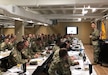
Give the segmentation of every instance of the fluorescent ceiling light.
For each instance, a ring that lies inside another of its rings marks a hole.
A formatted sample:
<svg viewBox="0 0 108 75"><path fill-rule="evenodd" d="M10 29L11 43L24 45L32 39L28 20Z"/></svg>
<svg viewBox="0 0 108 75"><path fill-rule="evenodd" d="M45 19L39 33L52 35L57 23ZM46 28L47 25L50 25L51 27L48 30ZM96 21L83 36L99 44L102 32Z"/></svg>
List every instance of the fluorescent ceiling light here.
<svg viewBox="0 0 108 75"><path fill-rule="evenodd" d="M78 21L81 21L81 18L78 18Z"/></svg>
<svg viewBox="0 0 108 75"><path fill-rule="evenodd" d="M82 14L84 15L88 13L88 10L82 9Z"/></svg>
<svg viewBox="0 0 108 75"><path fill-rule="evenodd" d="M92 12L95 12L96 10L96 8L92 8Z"/></svg>
<svg viewBox="0 0 108 75"><path fill-rule="evenodd" d="M27 21L27 22L32 23L34 23L32 20L31 21Z"/></svg>
<svg viewBox="0 0 108 75"><path fill-rule="evenodd" d="M90 9L91 8L89 4L87 8Z"/></svg>
<svg viewBox="0 0 108 75"><path fill-rule="evenodd" d="M44 24L44 26L48 26L48 24Z"/></svg>
<svg viewBox="0 0 108 75"><path fill-rule="evenodd" d="M2 15L0 15L0 16L4 16Z"/></svg>
<svg viewBox="0 0 108 75"><path fill-rule="evenodd" d="M36 24L41 25L44 23L39 22Z"/></svg>
<svg viewBox="0 0 108 75"><path fill-rule="evenodd" d="M15 20L23 21L24 20L20 18L10 17Z"/></svg>
<svg viewBox="0 0 108 75"><path fill-rule="evenodd" d="M8 26L4 25L4 28L15 28L15 26Z"/></svg>

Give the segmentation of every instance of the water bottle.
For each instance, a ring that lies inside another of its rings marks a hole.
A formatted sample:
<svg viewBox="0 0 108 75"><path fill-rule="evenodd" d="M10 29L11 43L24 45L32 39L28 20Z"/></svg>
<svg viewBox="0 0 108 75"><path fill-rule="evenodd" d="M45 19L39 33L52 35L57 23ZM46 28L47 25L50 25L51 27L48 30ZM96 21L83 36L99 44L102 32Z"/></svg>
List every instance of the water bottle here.
<svg viewBox="0 0 108 75"><path fill-rule="evenodd" d="M22 65L22 70L24 74L26 71L26 63L25 63L23 64Z"/></svg>
<svg viewBox="0 0 108 75"><path fill-rule="evenodd" d="M84 53L83 57L83 61L86 61L86 57Z"/></svg>
<svg viewBox="0 0 108 75"><path fill-rule="evenodd" d="M89 75L93 74L92 73L92 64L89 64Z"/></svg>

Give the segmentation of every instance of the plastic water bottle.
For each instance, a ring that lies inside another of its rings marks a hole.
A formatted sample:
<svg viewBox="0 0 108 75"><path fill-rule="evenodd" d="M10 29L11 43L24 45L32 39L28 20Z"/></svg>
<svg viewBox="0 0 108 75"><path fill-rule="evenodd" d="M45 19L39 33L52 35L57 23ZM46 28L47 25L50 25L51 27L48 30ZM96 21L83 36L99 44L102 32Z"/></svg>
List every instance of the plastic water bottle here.
<svg viewBox="0 0 108 75"><path fill-rule="evenodd" d="M84 53L83 57L83 61L86 61L86 57Z"/></svg>

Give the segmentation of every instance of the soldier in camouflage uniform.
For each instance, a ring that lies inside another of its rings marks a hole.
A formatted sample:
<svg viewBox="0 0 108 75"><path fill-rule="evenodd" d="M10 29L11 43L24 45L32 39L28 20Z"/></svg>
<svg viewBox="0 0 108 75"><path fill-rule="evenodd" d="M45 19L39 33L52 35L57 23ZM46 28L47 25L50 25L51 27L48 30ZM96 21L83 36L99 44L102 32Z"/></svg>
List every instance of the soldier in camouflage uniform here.
<svg viewBox="0 0 108 75"><path fill-rule="evenodd" d="M53 49L54 52L59 49L60 49L59 45L60 47L60 40L55 40L55 44L52 49Z"/></svg>
<svg viewBox="0 0 108 75"><path fill-rule="evenodd" d="M31 48L34 53L35 53L39 50L37 50L36 40L31 43Z"/></svg>
<svg viewBox="0 0 108 75"><path fill-rule="evenodd" d="M53 60L56 59L60 58L59 57L60 44L60 41L58 40L56 40L55 44L52 49L53 49L54 53L53 58Z"/></svg>
<svg viewBox="0 0 108 75"><path fill-rule="evenodd" d="M38 38L35 42L36 51L39 52L43 52L41 51L45 49L44 43L43 45L41 38Z"/></svg>
<svg viewBox="0 0 108 75"><path fill-rule="evenodd" d="M33 56L37 53L35 51L34 53L30 47L29 48L29 44L30 44L28 40L24 40L24 49L21 51L23 55L24 60L25 59L30 59L35 57Z"/></svg>
<svg viewBox="0 0 108 75"><path fill-rule="evenodd" d="M13 47L9 41L9 39L7 37L4 41L4 42L1 43L0 51L1 49L1 51L5 51L6 49L11 50Z"/></svg>
<svg viewBox="0 0 108 75"><path fill-rule="evenodd" d="M0 75L2 75L2 71L0 69Z"/></svg>
<svg viewBox="0 0 108 75"><path fill-rule="evenodd" d="M51 64L48 71L49 75L56 75L56 73L59 75L71 75L70 66L73 65L78 65L79 63L78 62L74 62L69 59L68 54L66 49L61 50L59 51L59 55L60 59L58 61L54 60Z"/></svg>
<svg viewBox="0 0 108 75"><path fill-rule="evenodd" d="M23 42L18 42L16 48L10 53L9 58L9 66L10 64L9 68L10 67L14 66L18 64L23 64L27 62L28 62L28 60L22 59L22 55L21 50L23 50L24 44Z"/></svg>
<svg viewBox="0 0 108 75"><path fill-rule="evenodd" d="M30 59L31 57L31 52L29 50L29 41L27 40L22 41L24 42L24 47L22 51L21 51L23 55L23 59Z"/></svg>
<svg viewBox="0 0 108 75"><path fill-rule="evenodd" d="M68 41L69 42L66 41L60 45L54 53L53 58L53 60L58 60L59 58L59 51L63 49L61 49L59 48L64 48L64 49L67 48L65 49L70 50L70 42Z"/></svg>
<svg viewBox="0 0 108 75"><path fill-rule="evenodd" d="M90 37L91 38L94 51L94 63L92 64L97 64L99 61L99 51L100 53L99 46L99 36L100 34L98 29L97 28L97 27L94 22L91 24L91 28L92 27L94 31L92 33Z"/></svg>

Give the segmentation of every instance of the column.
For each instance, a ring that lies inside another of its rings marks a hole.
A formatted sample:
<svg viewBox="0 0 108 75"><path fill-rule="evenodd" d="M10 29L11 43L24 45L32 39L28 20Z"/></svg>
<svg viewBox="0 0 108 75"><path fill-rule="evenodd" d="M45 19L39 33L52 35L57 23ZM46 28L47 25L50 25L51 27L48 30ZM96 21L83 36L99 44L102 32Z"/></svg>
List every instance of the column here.
<svg viewBox="0 0 108 75"><path fill-rule="evenodd" d="M22 35L24 35L24 25L22 21L15 20L15 35L17 36L17 40L20 41L22 40Z"/></svg>
<svg viewBox="0 0 108 75"><path fill-rule="evenodd" d="M4 34L3 31L3 27L1 27L0 30L0 34Z"/></svg>

